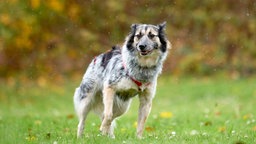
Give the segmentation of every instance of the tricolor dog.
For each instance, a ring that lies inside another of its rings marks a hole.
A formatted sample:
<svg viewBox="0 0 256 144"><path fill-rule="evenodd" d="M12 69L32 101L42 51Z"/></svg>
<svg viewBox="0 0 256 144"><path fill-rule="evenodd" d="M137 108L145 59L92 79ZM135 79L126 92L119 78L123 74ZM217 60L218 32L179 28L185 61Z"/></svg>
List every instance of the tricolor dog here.
<svg viewBox="0 0 256 144"><path fill-rule="evenodd" d="M129 107L133 97L138 96L140 104L138 112L137 129L137 137L141 139L146 120L151 110L152 102L155 95L157 83L157 79L162 70L163 63L166 58L168 51L171 47L170 42L166 39L165 30L166 22L158 25L144 24L132 24L130 33L126 38L122 47L114 46L111 50L96 57L92 61L89 65L80 85L75 91L74 98L74 106L79 119L77 134L78 137L81 137L83 133L85 121L88 114L92 109L102 120L100 130L103 135L107 135L114 138L115 119L125 113Z"/></svg>

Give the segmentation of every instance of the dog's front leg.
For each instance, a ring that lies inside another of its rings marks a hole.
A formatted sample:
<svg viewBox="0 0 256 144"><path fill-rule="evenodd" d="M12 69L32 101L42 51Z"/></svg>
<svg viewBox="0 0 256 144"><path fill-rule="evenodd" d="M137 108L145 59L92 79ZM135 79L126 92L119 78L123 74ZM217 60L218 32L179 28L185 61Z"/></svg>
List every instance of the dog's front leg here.
<svg viewBox="0 0 256 144"><path fill-rule="evenodd" d="M149 95L141 94L143 95L139 96L140 103L138 117L137 133L137 137L140 138L142 138L142 136L144 128L145 123L149 114L151 110L152 102L152 97Z"/></svg>
<svg viewBox="0 0 256 144"><path fill-rule="evenodd" d="M105 135L107 134L111 137L114 138L114 133L112 129L111 128L111 124L113 120L113 104L115 92L114 89L108 86L107 86L103 88L103 101L104 107L103 120L101 125L100 130L104 136Z"/></svg>

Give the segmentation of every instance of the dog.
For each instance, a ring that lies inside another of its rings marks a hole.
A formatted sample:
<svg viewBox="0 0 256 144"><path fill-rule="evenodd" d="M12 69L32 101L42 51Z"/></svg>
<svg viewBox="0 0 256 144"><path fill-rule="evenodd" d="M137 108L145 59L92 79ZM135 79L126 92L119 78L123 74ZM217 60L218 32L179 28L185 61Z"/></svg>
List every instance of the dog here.
<svg viewBox="0 0 256 144"><path fill-rule="evenodd" d="M122 47L114 46L111 50L96 57L92 61L89 65L84 75L80 86L75 90L74 97L74 102L75 110L78 116L79 120L77 133L77 137L81 137L83 134L84 126L87 115L92 110L100 117L102 122L100 128L102 135L107 135L114 138L115 119L125 113L129 108L133 97L138 96L140 104L138 112L137 129L137 137L142 138L143 131L146 120L151 110L152 102L155 95L157 83L157 79L162 70L163 63L166 58L168 51L171 47L171 44L168 40L165 33L166 21L158 25L144 24L132 24L130 33L126 38Z"/></svg>

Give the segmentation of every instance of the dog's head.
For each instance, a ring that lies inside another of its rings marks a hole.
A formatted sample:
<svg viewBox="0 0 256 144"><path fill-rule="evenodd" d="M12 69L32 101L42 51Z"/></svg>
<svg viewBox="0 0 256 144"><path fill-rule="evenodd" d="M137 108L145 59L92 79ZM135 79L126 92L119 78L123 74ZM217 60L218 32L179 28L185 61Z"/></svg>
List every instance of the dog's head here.
<svg viewBox="0 0 256 144"><path fill-rule="evenodd" d="M166 22L163 23L158 25L144 24L132 24L131 29L130 35L127 37L126 41L126 45L129 51L135 51L141 56L149 56L155 53L165 53L170 46L170 42L167 39L165 35L165 30Z"/></svg>

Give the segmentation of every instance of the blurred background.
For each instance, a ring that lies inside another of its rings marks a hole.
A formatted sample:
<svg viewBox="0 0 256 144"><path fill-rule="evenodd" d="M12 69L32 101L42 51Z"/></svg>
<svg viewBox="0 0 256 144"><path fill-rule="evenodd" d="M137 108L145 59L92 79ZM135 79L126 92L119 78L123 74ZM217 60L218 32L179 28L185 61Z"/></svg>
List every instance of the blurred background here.
<svg viewBox="0 0 256 144"><path fill-rule="evenodd" d="M172 44L172 48L164 67L163 75L182 76L187 76L191 75L202 76L222 75L235 79L242 77L249 77L256 73L256 1L254 0L185 0L175 0L171 1L163 0L140 0L136 1L126 0L119 1L113 0L100 1L92 0L0 0L0 80L10 82L17 81L37 81L41 83L48 81L58 82L64 79L81 79L88 64L94 56L106 51L116 44L122 45L126 36L129 32L131 23L143 23L158 24L167 20L167 35Z"/></svg>

